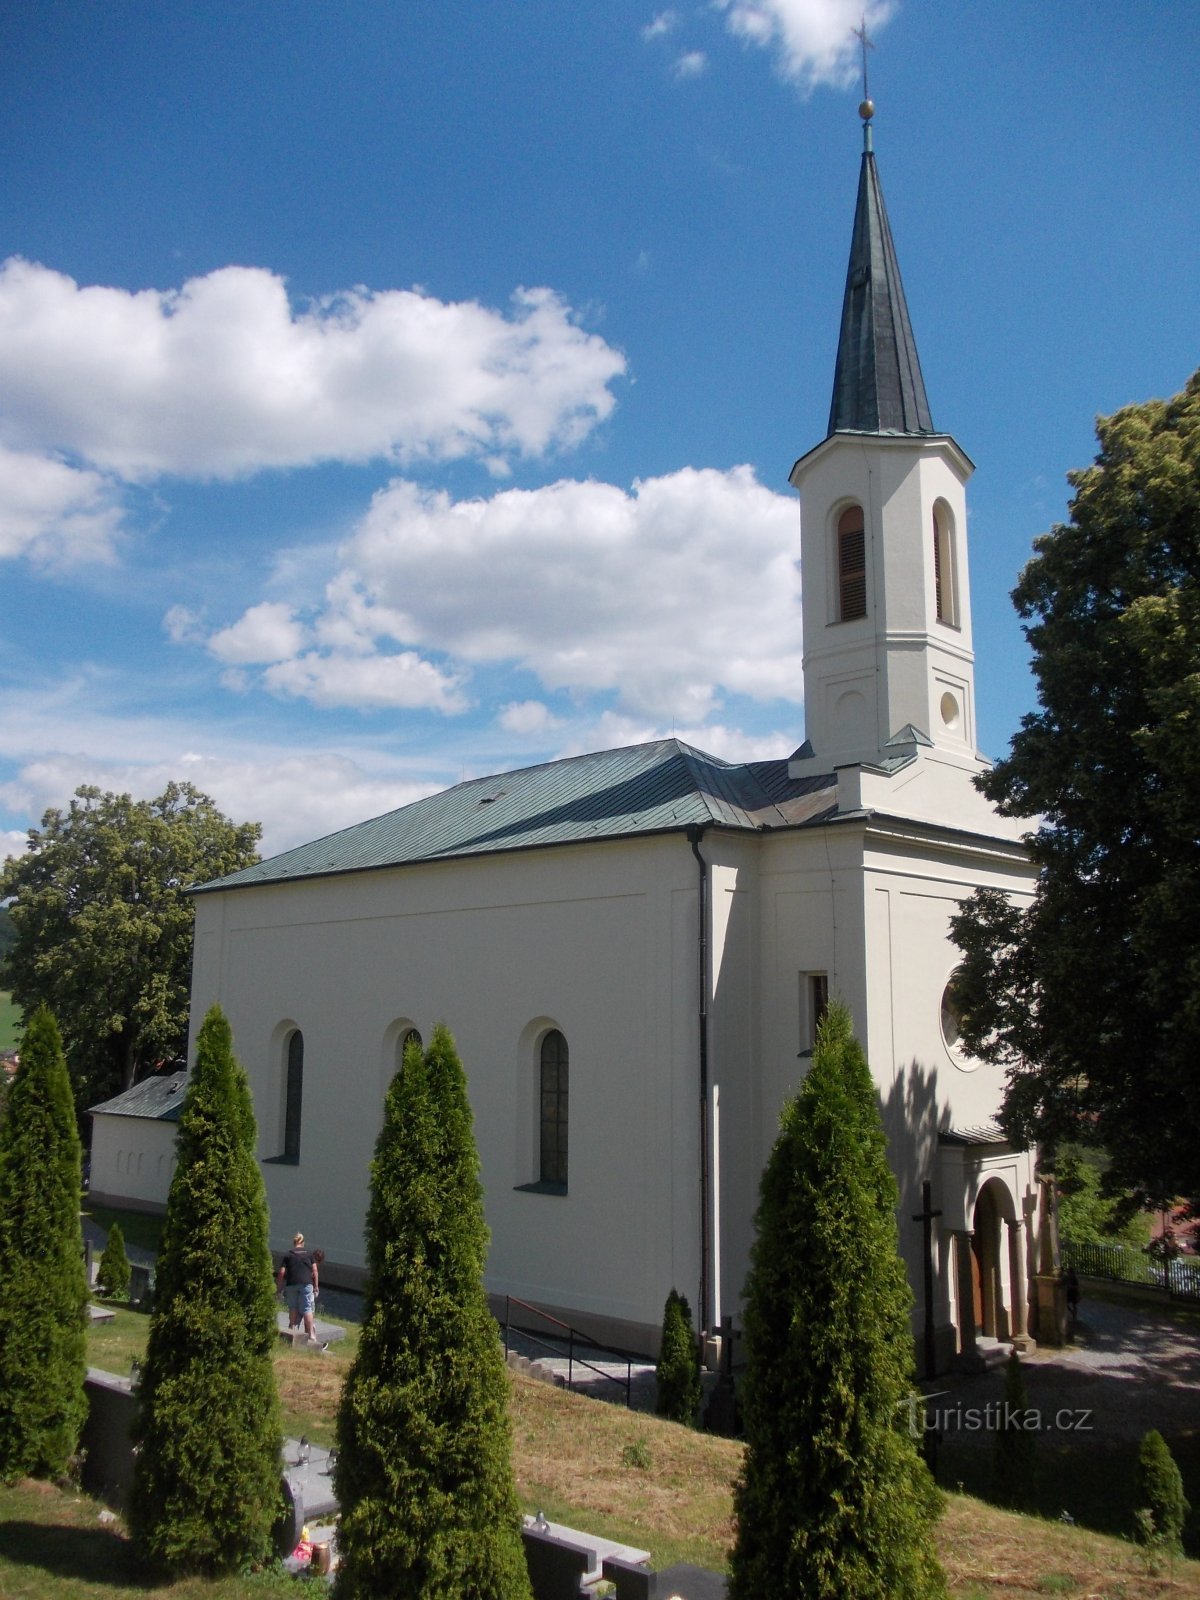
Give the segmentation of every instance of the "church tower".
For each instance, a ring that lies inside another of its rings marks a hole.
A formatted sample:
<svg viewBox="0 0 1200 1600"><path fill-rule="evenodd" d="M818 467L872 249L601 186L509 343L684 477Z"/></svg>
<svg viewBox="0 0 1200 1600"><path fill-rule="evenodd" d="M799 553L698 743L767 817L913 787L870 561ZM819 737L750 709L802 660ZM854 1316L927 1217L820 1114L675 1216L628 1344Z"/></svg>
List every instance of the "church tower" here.
<svg viewBox="0 0 1200 1600"><path fill-rule="evenodd" d="M845 765L877 765L922 746L938 762L977 771L973 657L967 570L965 485L974 467L953 439L933 426L872 147L872 102L863 100L864 142L827 438L796 463L789 478L801 496L805 715L807 740L789 765L793 775Z"/></svg>

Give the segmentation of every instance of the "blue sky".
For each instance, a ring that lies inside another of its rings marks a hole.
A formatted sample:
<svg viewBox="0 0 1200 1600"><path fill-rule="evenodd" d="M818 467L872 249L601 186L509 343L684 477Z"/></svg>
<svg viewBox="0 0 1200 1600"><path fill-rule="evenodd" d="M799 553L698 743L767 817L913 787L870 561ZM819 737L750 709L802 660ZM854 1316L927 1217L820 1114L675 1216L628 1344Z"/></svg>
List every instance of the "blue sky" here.
<svg viewBox="0 0 1200 1600"><path fill-rule="evenodd" d="M612 0L440 0L435 4L37 2L0 6L0 595L0 851L83 782L150 795L172 778L192 780L237 819L261 819L272 852L481 773L671 732L732 758L787 753L803 738L797 508L786 479L793 460L824 437L861 141L855 0L710 0L668 7ZM969 537L980 743L999 755L1034 696L1010 591L1034 538L1066 513L1066 472L1092 459L1094 414L1181 388L1197 362L1199 224L1194 164L1200 12L1193 1L870 1L876 151L935 422L974 458Z"/></svg>

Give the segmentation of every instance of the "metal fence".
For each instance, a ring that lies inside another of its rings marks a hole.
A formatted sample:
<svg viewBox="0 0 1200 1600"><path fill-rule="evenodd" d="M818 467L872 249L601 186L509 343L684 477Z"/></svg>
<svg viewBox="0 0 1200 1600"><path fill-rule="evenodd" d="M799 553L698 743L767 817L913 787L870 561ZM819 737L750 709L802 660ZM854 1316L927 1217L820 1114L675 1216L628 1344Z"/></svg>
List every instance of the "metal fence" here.
<svg viewBox="0 0 1200 1600"><path fill-rule="evenodd" d="M1064 1240L1062 1246L1064 1266L1074 1268L1079 1275L1160 1290L1172 1298L1200 1302L1200 1258L1177 1256L1165 1262L1142 1250L1117 1244L1082 1243Z"/></svg>

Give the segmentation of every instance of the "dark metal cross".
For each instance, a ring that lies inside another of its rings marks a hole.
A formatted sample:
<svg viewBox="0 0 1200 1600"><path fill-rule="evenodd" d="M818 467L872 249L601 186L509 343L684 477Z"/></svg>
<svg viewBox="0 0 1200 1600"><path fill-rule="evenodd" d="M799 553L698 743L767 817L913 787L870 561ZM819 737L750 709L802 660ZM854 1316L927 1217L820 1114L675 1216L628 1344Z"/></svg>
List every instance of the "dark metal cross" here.
<svg viewBox="0 0 1200 1600"><path fill-rule="evenodd" d="M874 41L868 35L864 13L860 26L851 30L852 34L860 41L862 53L863 95L864 100L869 100L868 74L868 64L867 51L875 49Z"/></svg>
<svg viewBox="0 0 1200 1600"><path fill-rule="evenodd" d="M924 1377L932 1377L936 1367L935 1330L934 1325L934 1278L932 1248L932 1225L934 1220L942 1215L942 1211L931 1206L931 1183L925 1180L922 1185L922 1211L913 1215L913 1220L923 1223L924 1305Z"/></svg>

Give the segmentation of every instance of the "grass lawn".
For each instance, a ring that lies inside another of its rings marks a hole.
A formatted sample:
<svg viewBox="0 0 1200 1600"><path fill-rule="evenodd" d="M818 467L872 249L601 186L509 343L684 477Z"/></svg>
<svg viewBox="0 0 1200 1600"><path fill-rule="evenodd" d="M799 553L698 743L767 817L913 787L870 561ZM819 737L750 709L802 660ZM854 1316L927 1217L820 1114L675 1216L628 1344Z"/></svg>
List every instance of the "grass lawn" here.
<svg viewBox="0 0 1200 1600"><path fill-rule="evenodd" d="M0 990L0 1051L5 1051L16 1047L22 1028L22 1016L8 991Z"/></svg>
<svg viewBox="0 0 1200 1600"><path fill-rule="evenodd" d="M732 1485L741 1457L741 1445L512 1375L511 1391L515 1472L522 1506L561 1522L649 1549L657 1566L685 1559L720 1570L732 1535ZM1124 1539L1059 1522L1055 1495L1069 1474L1073 1504L1078 1504L1081 1474L1088 1475L1087 1453L1070 1463L1046 1461L1047 1518L1018 1516L965 1493L949 1493L938 1542L956 1600L1027 1600L1046 1595L1077 1595L1082 1600L1200 1599L1200 1563L1182 1560L1159 1572L1150 1571L1137 1548ZM139 1581L118 1525L100 1525L98 1505L77 1495L29 1483L0 1489L0 1593L8 1600L152 1600L156 1595L181 1600L242 1600L295 1587L270 1576L149 1588ZM332 1443L336 1401L356 1345L358 1329L347 1323L347 1338L325 1353L294 1351L282 1342L275 1360L286 1432ZM88 1346L90 1364L127 1373L131 1357L144 1351L149 1318L120 1308L113 1324L92 1326ZM1114 1505L1125 1478L1114 1488L1114 1464L1105 1457L1089 1469ZM979 1451L980 1471L989 1452Z"/></svg>

